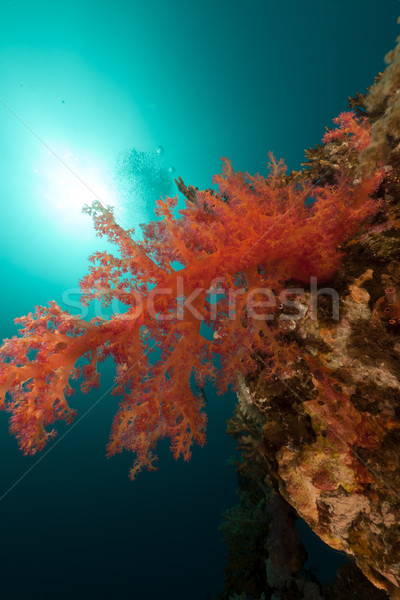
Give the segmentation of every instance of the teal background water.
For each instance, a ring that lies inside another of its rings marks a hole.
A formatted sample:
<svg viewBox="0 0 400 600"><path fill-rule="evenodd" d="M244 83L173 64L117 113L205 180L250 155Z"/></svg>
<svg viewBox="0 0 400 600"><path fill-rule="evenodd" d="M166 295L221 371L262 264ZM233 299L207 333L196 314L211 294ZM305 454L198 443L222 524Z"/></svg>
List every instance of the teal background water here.
<svg viewBox="0 0 400 600"><path fill-rule="evenodd" d="M81 205L95 197L66 167L66 163L104 201L115 205L119 222L133 224L152 219L153 204L136 194L128 204L120 195L115 165L120 152L133 147L154 157L158 144L165 149L158 163L165 169L173 166L189 185L208 187L223 155L232 159L235 169L264 173L268 150L286 159L290 168L299 168L305 149L318 142L331 119L347 107L347 96L364 91L383 66L383 55L395 45L399 4L393 0L250 2L206 0L202 3L74 0L67 2L3 0L0 5L0 270L2 284L0 338L15 334L14 318L53 298L63 306L87 268L87 256L104 245L94 236L89 219L80 213ZM7 414L0 414L0 495L7 493L0 502L0 566L1 596L4 600L165 598L203 600L222 588L225 549L217 531L221 512L235 503L235 472L225 464L234 446L225 434L225 422L234 407L234 395L218 398L208 389L208 446L195 450L191 463L173 462L166 443L160 446L159 472L141 474L133 484L126 477L132 458L126 454L106 461L104 451L117 399L108 395L42 459L22 457L7 430ZM77 393L71 402L82 413L102 395L100 390L85 397ZM112 385L112 364L103 365L102 391Z"/></svg>

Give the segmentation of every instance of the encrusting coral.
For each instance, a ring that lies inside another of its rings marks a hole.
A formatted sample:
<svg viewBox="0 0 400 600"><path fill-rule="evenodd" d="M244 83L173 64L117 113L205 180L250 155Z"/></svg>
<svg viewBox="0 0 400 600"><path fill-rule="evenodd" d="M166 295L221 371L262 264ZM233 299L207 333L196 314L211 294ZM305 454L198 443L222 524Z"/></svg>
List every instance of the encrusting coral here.
<svg viewBox="0 0 400 600"><path fill-rule="evenodd" d="M400 101L399 97L400 81L400 36L395 48L386 55L385 61L388 65L383 74L379 76L365 98L364 105L372 122L370 143L360 156L360 163L364 168L368 168L372 171L379 162L389 163L392 152L399 152L400 134Z"/></svg>
<svg viewBox="0 0 400 600"><path fill-rule="evenodd" d="M352 143L358 138L354 129L360 122L352 123L346 113L337 120L340 129L328 131L324 138L324 144L308 154L310 161L302 174L294 174L297 181L308 177L329 186L345 164L351 165L357 179L361 172L371 173L383 163L384 176L379 191L382 202L374 218L340 249L345 253L340 267L315 305L312 301L312 289L297 294L295 304L300 318L293 318L291 336L298 349L297 360L289 364L284 376L278 374L274 382L266 378L263 371L246 376L241 395L254 406L246 408L246 414L251 416L256 408L266 420L263 426L264 439L257 433L256 446L269 465L267 478L274 481L283 496L322 539L331 546L349 554L364 574L376 587L386 591L392 599L400 598L400 469L399 453L400 433L400 335L400 158L396 125L399 118L398 94L399 46L389 57L393 61L377 79L366 97L359 96L351 103L354 109L360 102L358 117L372 123L371 139L356 157ZM344 571L341 586L350 584ZM329 599L339 593L333 589L327 592ZM370 596L370 592L360 580L361 589ZM351 132L351 141L342 136L343 132Z"/></svg>

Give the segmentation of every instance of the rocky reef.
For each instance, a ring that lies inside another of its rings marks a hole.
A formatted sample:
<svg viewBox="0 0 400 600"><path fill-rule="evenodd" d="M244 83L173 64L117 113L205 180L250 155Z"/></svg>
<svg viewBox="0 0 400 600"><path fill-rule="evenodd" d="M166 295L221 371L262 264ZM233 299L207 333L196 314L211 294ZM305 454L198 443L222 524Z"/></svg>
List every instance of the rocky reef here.
<svg viewBox="0 0 400 600"><path fill-rule="evenodd" d="M296 295L295 310L287 313L286 336L297 347L297 358L287 366L286 374L267 379L262 368L242 380L237 411L229 426L229 431L237 440L242 457L238 467L242 487L273 490L274 505L286 506L286 515L292 510L303 519L324 542L352 557L352 563L341 568L334 585L306 595L304 575L300 578L301 560L290 567L291 581L277 597L273 578L274 552L267 552L266 565L267 579L263 597L298 598L309 597L340 598L352 588L353 597L400 599L400 222L400 51L398 47L387 57L389 64L384 73L379 75L367 95L350 99L351 107L371 120L371 143L360 155L360 167L373 170L379 161L385 165L385 177L377 195L382 199L380 212L341 249L345 254L339 273L319 289L307 289ZM347 145L329 142L308 151L304 172L291 175L299 178L305 173L315 181L327 183L347 156ZM271 506L270 491L263 496L266 505ZM298 544L294 544L291 559L299 554ZM356 564L368 581L355 569Z"/></svg>

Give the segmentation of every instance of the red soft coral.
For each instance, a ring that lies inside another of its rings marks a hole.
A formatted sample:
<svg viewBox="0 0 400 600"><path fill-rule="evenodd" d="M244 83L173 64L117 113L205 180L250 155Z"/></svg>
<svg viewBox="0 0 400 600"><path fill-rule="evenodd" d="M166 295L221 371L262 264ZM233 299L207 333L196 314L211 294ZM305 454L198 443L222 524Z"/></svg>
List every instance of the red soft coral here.
<svg viewBox="0 0 400 600"><path fill-rule="evenodd" d="M327 130L323 137L323 142L328 143L335 141L349 145L349 147L355 150L359 153L370 144L370 129L368 124L368 120L366 117L358 118L354 111L347 111L342 113L332 121L338 126L332 129Z"/></svg>
<svg viewBox="0 0 400 600"><path fill-rule="evenodd" d="M135 452L136 460L131 472L132 479L141 468L154 469L156 440L169 437L174 458L189 459L193 442L204 444L206 417L203 411L203 397L194 395L191 385L192 374L201 388L207 378L216 380L220 391L236 384L238 372L245 374L255 369L254 350L273 371L284 370L292 355L292 348L274 320L275 302L262 309L256 304L264 299L259 287L268 288L278 295L289 278L305 282L312 276L327 280L338 268L341 256L336 247L355 233L364 219L377 211L379 204L372 197L382 179L382 173L353 182L350 172L339 172L335 185L314 188L309 184L286 180L284 162L277 163L272 156L268 178L234 172L229 161L224 160L222 174L214 177L220 192L199 191L175 217L176 199L164 199L157 202L158 221L143 227L144 241L134 242L132 230L126 231L116 223L112 211L95 202L84 210L92 216L97 233L106 237L119 248L119 257L100 251L91 258L93 265L81 284L85 303L98 298L106 304L116 299L126 305L127 312L105 321L84 322L63 311L54 303L18 320L21 325L20 336L4 342L0 356L0 401L11 414L11 431L15 433L24 453L35 453L55 434L49 427L57 419L71 420L73 413L65 398L71 390L68 379L83 376L82 391L98 385L97 362L111 355L118 366L114 393L121 396L120 407L113 423L108 455L127 449ZM358 152L364 145L361 137L369 135L366 122L341 115L339 132L325 141L351 136L352 147ZM214 329L214 339L208 341L199 333L202 320ZM221 288L218 308L210 296L213 287ZM150 361L148 355L156 347L159 358ZM212 360L219 354L221 367L217 371ZM81 356L89 362L86 366L75 366ZM182 268L177 272L173 266L177 260ZM313 203L307 207L304 200L313 198Z"/></svg>

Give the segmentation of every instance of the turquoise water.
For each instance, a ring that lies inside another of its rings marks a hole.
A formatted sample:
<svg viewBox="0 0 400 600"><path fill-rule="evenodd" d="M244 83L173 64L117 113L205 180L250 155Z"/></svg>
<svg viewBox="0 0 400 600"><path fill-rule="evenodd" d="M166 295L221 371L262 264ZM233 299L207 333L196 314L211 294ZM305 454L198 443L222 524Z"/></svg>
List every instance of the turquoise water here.
<svg viewBox="0 0 400 600"><path fill-rule="evenodd" d="M67 3L20 0L3 0L0 9L0 183L1 213L0 261L2 288L1 338L15 334L13 319L54 298L61 306L87 270L87 257L104 244L94 236L89 218L79 213L82 205L97 196L114 206L120 223L136 224L153 218L151 179L148 168L141 188L120 175L121 152L134 150L169 177L181 175L186 183L205 188L219 169L221 156L228 156L236 169L264 173L268 151L285 158L290 168L299 168L305 149L318 142L331 119L347 107L347 96L364 91L383 66L383 55L394 46L399 8L398 1L363 1L247 2L206 1L196 4L180 2L72 1ZM4 600L165 598L203 600L222 588L225 549L217 531L221 512L235 503L236 473L225 464L234 446L225 434L225 423L234 406L233 394L220 399L208 388L208 443L204 449L195 448L191 463L174 462L162 444L158 472L141 474L133 484L126 478L132 458L126 454L106 461L104 451L118 399L106 397L42 459L22 457L8 434L6 414L0 414L0 462L1 596ZM100 391L84 396L77 394L72 401L81 414L98 399ZM112 364L103 367L102 390L112 383Z"/></svg>

